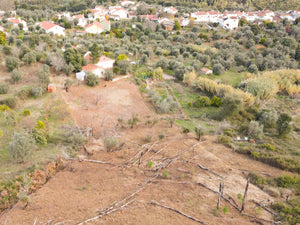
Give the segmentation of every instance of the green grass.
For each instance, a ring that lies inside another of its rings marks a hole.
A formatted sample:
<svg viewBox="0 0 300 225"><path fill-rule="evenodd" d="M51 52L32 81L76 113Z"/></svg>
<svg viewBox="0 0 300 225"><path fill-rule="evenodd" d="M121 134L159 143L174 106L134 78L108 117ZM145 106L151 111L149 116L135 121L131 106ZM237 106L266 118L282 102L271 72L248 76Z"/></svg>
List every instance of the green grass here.
<svg viewBox="0 0 300 225"><path fill-rule="evenodd" d="M221 80L222 82L222 83L231 85L235 87L236 86L238 86L245 77L245 75L241 73L237 72L233 70L229 70L231 71L226 71L222 74L220 75L203 75L203 77L209 78L213 80Z"/></svg>

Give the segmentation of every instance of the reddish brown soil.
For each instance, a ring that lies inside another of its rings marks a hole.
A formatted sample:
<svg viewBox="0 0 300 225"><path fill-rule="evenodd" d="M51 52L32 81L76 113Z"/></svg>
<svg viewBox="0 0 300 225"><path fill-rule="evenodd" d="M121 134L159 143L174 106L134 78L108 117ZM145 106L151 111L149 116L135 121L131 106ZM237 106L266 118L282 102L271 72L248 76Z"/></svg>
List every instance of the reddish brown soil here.
<svg viewBox="0 0 300 225"><path fill-rule="evenodd" d="M209 224L253 224L248 217L241 216L234 208L224 201L221 202L221 208L228 206L229 212L224 214L221 209L218 213L214 212L217 202L216 194L198 185L199 181L214 190L218 189L220 178L199 168L197 164L201 164L224 177L223 181L225 185L224 193L229 195L241 206L236 194L243 193L246 182L245 178L248 171L267 174L271 176L280 175L282 171L252 160L221 145L215 143L215 137L207 136L193 149L189 148L198 143L192 134L182 135L177 127L170 128L164 120L152 127L144 125L145 119L135 128L115 128L116 119L121 116L129 118L132 112L137 112L145 118L149 115L153 118L154 114L145 104L136 87L127 81L121 81L106 87L98 87L94 89L83 87L73 87L71 93L64 95L64 99L69 103L72 115L80 126L87 126L91 123L99 136L107 130L98 127L103 117L108 117L103 126L107 129L114 129L120 143L124 143L120 150L107 153L102 146L101 139L93 141L88 148L94 148L98 152L88 158L112 163L115 165L94 163L88 162L68 161L64 170L59 172L40 189L30 196L30 202L27 208L23 209L24 203L19 203L11 210L0 216L0 224L14 225L33 224L37 217L37 224L77 224L87 219L97 215L97 210L108 208L113 203L121 200L141 187L143 183L158 172L150 171L166 159L174 158L173 162L165 169L158 170L159 176L153 180L133 198L133 203L122 209L85 224L173 224L199 224L189 219L165 208L149 204L152 200L174 208ZM271 196L254 186L250 184L246 204L246 213L267 219L272 219L266 211L259 211L252 200L268 202L274 200ZM136 143L144 145L146 135L151 135L152 139L148 146L152 146L152 150L144 154L139 167L133 158L139 158L142 147ZM94 102L97 94L102 95L97 107ZM158 140L158 134L165 134L165 139ZM151 159L153 168L146 166ZM168 178L162 173L169 174ZM83 105L88 106L87 111ZM96 112L96 118L92 117Z"/></svg>

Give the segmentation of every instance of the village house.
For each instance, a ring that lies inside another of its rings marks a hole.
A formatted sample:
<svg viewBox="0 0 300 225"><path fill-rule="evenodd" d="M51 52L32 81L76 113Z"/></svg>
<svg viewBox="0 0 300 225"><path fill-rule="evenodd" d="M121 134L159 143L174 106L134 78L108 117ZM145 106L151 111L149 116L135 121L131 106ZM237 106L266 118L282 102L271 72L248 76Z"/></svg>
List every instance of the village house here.
<svg viewBox="0 0 300 225"><path fill-rule="evenodd" d="M155 15L140 15L141 19L151 21L158 21L158 17Z"/></svg>
<svg viewBox="0 0 300 225"><path fill-rule="evenodd" d="M164 29L168 31L169 31L173 30L174 26L174 21L163 21L161 24L163 29Z"/></svg>
<svg viewBox="0 0 300 225"><path fill-rule="evenodd" d="M273 16L274 18L275 14L274 12L270 10L265 10L267 11L261 11L256 14L257 15L257 19L262 20L263 20L266 21L264 20L271 21L272 23L273 19Z"/></svg>
<svg viewBox="0 0 300 225"><path fill-rule="evenodd" d="M110 17L113 16L116 18L119 18L120 20L123 19L127 19L129 18L128 13L128 11L123 8L119 6L114 6L109 8L109 13L108 13Z"/></svg>
<svg viewBox="0 0 300 225"><path fill-rule="evenodd" d="M206 12L202 11L198 11L198 12L191 13L191 16L190 16L192 19L193 17L196 23L209 22L209 14Z"/></svg>
<svg viewBox="0 0 300 225"><path fill-rule="evenodd" d="M99 34L103 32L104 32L104 25L97 21L94 21L93 23L86 26L85 30L87 33L96 34L98 33Z"/></svg>
<svg viewBox="0 0 300 225"><path fill-rule="evenodd" d="M8 20L7 18L8 22L12 23L14 27L18 27L20 23L21 24L23 25L23 29L24 31L28 31L28 29L26 21L23 20L19 18L18 19L16 18L8 18Z"/></svg>
<svg viewBox="0 0 300 225"><path fill-rule="evenodd" d="M164 7L164 12L168 13L169 14L175 15L178 11L176 8L172 7L166 7L165 9Z"/></svg>
<svg viewBox="0 0 300 225"><path fill-rule="evenodd" d="M47 21L42 21L44 22L39 23L39 26L45 30L47 34L49 33L53 33L55 35L64 36L65 34L65 28L62 27L51 22Z"/></svg>
<svg viewBox="0 0 300 225"><path fill-rule="evenodd" d="M96 65L105 69L112 69L115 62L115 60L107 57L103 55L101 56L100 56L99 60L96 64Z"/></svg>
<svg viewBox="0 0 300 225"><path fill-rule="evenodd" d="M120 6L127 8L131 5L135 5L135 2L134 1L124 0L120 3L122 5Z"/></svg>
<svg viewBox="0 0 300 225"><path fill-rule="evenodd" d="M64 12L60 13L56 14L56 15L58 19L62 19L63 17L67 18L71 18L71 16L70 12Z"/></svg>
<svg viewBox="0 0 300 225"><path fill-rule="evenodd" d="M256 14L253 12L248 12L244 14L245 19L250 22L251 22L255 21L256 17Z"/></svg>
<svg viewBox="0 0 300 225"><path fill-rule="evenodd" d="M76 73L76 78L79 80L83 80L85 77L87 72L91 72L97 76L99 77L99 78L104 76L105 69L103 67L93 64L89 64L87 65L82 67L82 71L78 73Z"/></svg>
<svg viewBox="0 0 300 225"><path fill-rule="evenodd" d="M209 22L214 23L220 22L219 21L220 16L224 16L220 13L215 11L210 11L208 12L209 16Z"/></svg>
<svg viewBox="0 0 300 225"><path fill-rule="evenodd" d="M190 19L181 17L180 19L179 17L179 22L181 26L181 27L185 27L189 25L190 23Z"/></svg>
<svg viewBox="0 0 300 225"><path fill-rule="evenodd" d="M231 18L226 18L220 21L219 22L220 26L224 28L224 29L228 29L232 30L238 28L239 22L239 18L237 17L229 17Z"/></svg>
<svg viewBox="0 0 300 225"><path fill-rule="evenodd" d="M87 25L88 21L88 19L83 16L85 15L80 14L76 15L75 15L71 18L79 20L78 21L78 25L84 27Z"/></svg>

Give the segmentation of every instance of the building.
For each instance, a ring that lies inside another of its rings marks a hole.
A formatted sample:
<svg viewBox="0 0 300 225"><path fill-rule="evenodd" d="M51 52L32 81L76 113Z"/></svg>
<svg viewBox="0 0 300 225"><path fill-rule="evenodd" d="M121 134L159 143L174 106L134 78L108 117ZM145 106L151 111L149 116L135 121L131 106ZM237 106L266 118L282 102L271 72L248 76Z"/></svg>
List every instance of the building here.
<svg viewBox="0 0 300 225"><path fill-rule="evenodd" d="M198 12L191 13L191 16L189 17L194 18L195 22L199 23L204 22L209 22L209 14L206 12L202 11L198 11Z"/></svg>
<svg viewBox="0 0 300 225"><path fill-rule="evenodd" d="M47 34L49 33L53 33L55 35L64 36L65 34L65 28L62 27L51 22L47 21L42 21L44 22L39 23L39 26L45 30Z"/></svg>
<svg viewBox="0 0 300 225"><path fill-rule="evenodd" d="M116 18L119 18L120 20L123 19L127 19L129 18L128 11L123 8L119 6L113 6L115 7L110 7L109 10L109 15L110 17L113 16Z"/></svg>
<svg viewBox="0 0 300 225"><path fill-rule="evenodd" d="M178 11L176 8L172 7L166 7L165 9L164 7L164 12L168 13L169 14L175 15Z"/></svg>
<svg viewBox="0 0 300 225"><path fill-rule="evenodd" d="M140 18L145 20L154 21L158 21L158 17L155 15L140 15Z"/></svg>
<svg viewBox="0 0 300 225"><path fill-rule="evenodd" d="M174 26L174 21L163 21L161 24L163 29L164 29L168 31L169 31L173 30Z"/></svg>
<svg viewBox="0 0 300 225"><path fill-rule="evenodd" d="M257 15L257 19L262 20L272 21L271 22L273 21L273 16L274 18L275 14L274 12L270 10L265 10L267 11L261 11L256 14Z"/></svg>
<svg viewBox="0 0 300 225"><path fill-rule="evenodd" d="M79 20L78 21L78 25L84 27L88 24L88 19L83 16L85 15L79 14L77 15L75 15L71 18Z"/></svg>
<svg viewBox="0 0 300 225"><path fill-rule="evenodd" d="M115 60L107 57L103 55L99 58L99 60L96 64L96 65L105 69L112 69L115 62Z"/></svg>
<svg viewBox="0 0 300 225"><path fill-rule="evenodd" d="M97 34L98 32L98 34L103 32L105 31L104 26L104 25L97 21L94 21L93 23L86 26L85 31L88 33Z"/></svg>
<svg viewBox="0 0 300 225"><path fill-rule="evenodd" d="M120 3L122 5L120 6L127 8L132 5L135 5L135 2L134 1L124 0Z"/></svg>
<svg viewBox="0 0 300 225"><path fill-rule="evenodd" d="M219 21L220 26L224 28L224 29L228 29L232 30L238 28L239 22L239 18L237 17L231 17L229 18L224 18L223 20Z"/></svg>
<svg viewBox="0 0 300 225"><path fill-rule="evenodd" d="M28 31L27 23L23 20L19 18L18 19L16 18L10 18L9 17L8 22L12 23L14 27L19 27L19 24L22 24L23 25L23 29L24 31Z"/></svg>
<svg viewBox="0 0 300 225"><path fill-rule="evenodd" d="M104 75L105 69L103 67L93 64L89 64L87 65L83 67L82 66L82 70L81 72L76 74L76 78L78 79L78 78L82 79L82 75L83 77L85 77L87 72L91 72L95 74L95 75L99 77L103 77ZM83 71L86 74L83 76Z"/></svg>

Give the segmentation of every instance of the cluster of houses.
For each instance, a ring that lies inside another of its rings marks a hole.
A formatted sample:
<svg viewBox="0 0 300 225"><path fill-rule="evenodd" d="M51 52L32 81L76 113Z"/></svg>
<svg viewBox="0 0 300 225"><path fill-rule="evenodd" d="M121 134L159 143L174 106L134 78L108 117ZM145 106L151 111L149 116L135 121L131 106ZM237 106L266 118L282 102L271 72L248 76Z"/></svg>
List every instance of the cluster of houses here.
<svg viewBox="0 0 300 225"><path fill-rule="evenodd" d="M69 12L63 12L55 15L59 19L65 18L68 21L76 21L77 25L84 28L76 31L77 34L86 33L98 34L97 33L109 32L111 28L110 20L117 20L131 19L140 17L140 19L145 20L153 21L161 24L162 28L166 30L173 30L175 22L174 19L177 19L181 26L184 27L190 25L191 23L195 24L200 23L219 23L219 25L225 29L230 29L232 30L237 28L241 19L244 19L251 22L260 21L273 21L277 22L286 18L289 21L293 21L300 17L300 11L291 11L280 13L276 13L270 10L253 12L227 11L223 12L223 13L215 11L203 11L180 13L180 17L177 9L173 7L165 7L162 12L150 15L137 15L137 9L140 3L128 0L123 0L117 5L106 8L102 6L97 6L93 9L88 10L86 14L79 14L73 15ZM45 33L52 33L55 35L65 36L65 28L56 24L52 21L44 21L37 24L47 32ZM7 20L15 26L19 26L22 25L24 31L28 31L27 22L19 18L14 17ZM157 15L164 15L160 17ZM0 29L2 32L2 26Z"/></svg>

